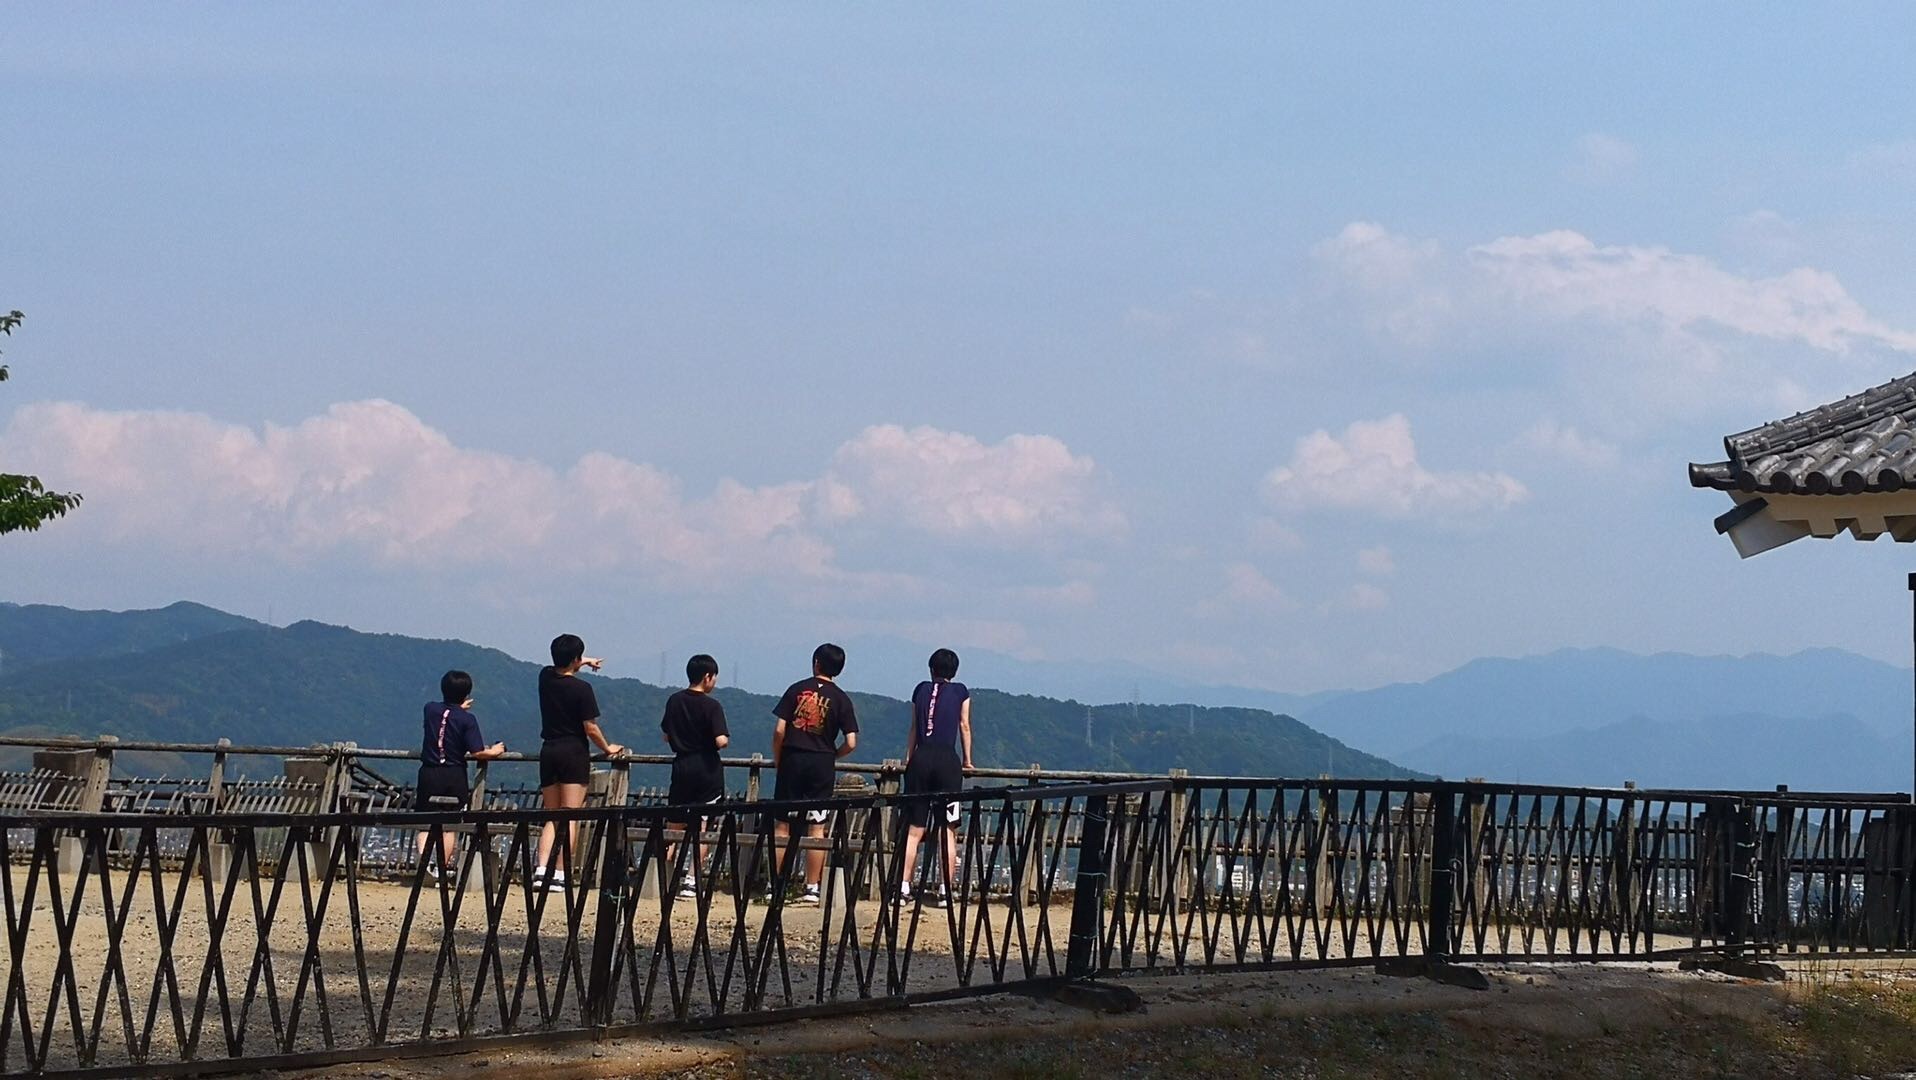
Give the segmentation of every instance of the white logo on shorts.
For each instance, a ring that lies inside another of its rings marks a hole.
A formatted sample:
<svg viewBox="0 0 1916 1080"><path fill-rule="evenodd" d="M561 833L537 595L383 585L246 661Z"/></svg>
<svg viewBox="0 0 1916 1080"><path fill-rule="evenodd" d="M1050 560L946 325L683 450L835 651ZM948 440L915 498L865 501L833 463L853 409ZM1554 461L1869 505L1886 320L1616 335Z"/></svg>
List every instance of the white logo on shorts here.
<svg viewBox="0 0 1916 1080"><path fill-rule="evenodd" d="M808 821L815 824L823 824L829 819L830 811L826 809L813 809L805 812L805 816Z"/></svg>
<svg viewBox="0 0 1916 1080"><path fill-rule="evenodd" d="M954 802L946 803L945 812L945 817L948 824L955 825L960 822L962 814L962 809L961 804Z"/></svg>

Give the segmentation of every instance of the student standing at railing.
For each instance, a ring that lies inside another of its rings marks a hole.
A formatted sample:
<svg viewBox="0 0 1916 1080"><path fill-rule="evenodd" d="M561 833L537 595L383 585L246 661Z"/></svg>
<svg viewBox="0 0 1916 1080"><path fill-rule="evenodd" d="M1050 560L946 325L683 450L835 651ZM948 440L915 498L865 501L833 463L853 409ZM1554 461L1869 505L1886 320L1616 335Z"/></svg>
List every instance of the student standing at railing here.
<svg viewBox="0 0 1916 1080"><path fill-rule="evenodd" d="M681 824L690 843L702 828L703 817L690 807L719 803L725 796L724 774L719 752L729 745L729 732L723 707L712 695L720 668L715 659L707 654L696 654L686 664L688 688L671 695L665 706L661 723L662 736L675 755L667 801L670 806L688 808L671 813L666 820ZM679 893L680 898L696 898L696 880L706 858L706 845L696 844L696 857L683 876ZM675 846L667 845L666 858L669 865L675 856Z"/></svg>
<svg viewBox="0 0 1916 1080"><path fill-rule="evenodd" d="M485 745L477 719L471 712L473 680L467 672L452 669L441 677L441 700L424 705L424 733L414 809L421 811L449 809L444 805L432 805L433 798L455 799L460 810L467 808L471 797L466 761L498 758L506 752L504 742ZM449 877L454 867L455 835L448 832L442 834L440 866L426 863L427 873L437 876L443 871ZM422 830L417 836L417 849L422 862L429 842L428 832Z"/></svg>
<svg viewBox="0 0 1916 1080"><path fill-rule="evenodd" d="M583 639L564 633L551 642L552 665L542 668L537 679L543 739L540 755L541 806L546 810L579 808L584 805L591 772L589 744L596 744L608 757L624 753L624 747L607 741L600 727L598 702L590 684L576 676L583 666L598 671L604 660L585 656ZM557 830L550 820L542 828L533 885L562 892L566 884L565 862L555 862L552 852ZM569 823L567 848L575 865L584 855L576 850L577 822Z"/></svg>
<svg viewBox="0 0 1916 1080"><path fill-rule="evenodd" d="M773 758L776 771L775 796L776 800L816 800L832 798L835 787L835 761L853 752L857 741L858 726L851 698L834 683L846 664L844 649L829 643L820 645L813 654L813 676L790 686L774 708ZM829 811L811 810L798 815L779 815L774 828L781 860L792 822L802 815L808 836L823 836ZM818 905L826 852L817 849L806 853L805 890L797 902ZM842 745L837 742L840 732L845 736Z"/></svg>
<svg viewBox="0 0 1916 1080"><path fill-rule="evenodd" d="M912 696L912 716L905 758L904 791L906 795L955 793L962 790L964 773L972 768L971 700L966 685L954 681L960 662L955 651L939 648L928 661L930 680L919 683ZM919 846L935 811L945 818L941 846L945 871L933 906L944 908L949 903L948 885L956 882L957 867L954 831L961 813L960 803L929 800L909 805L906 814L908 827L900 873L899 902L908 903L912 899L911 878Z"/></svg>

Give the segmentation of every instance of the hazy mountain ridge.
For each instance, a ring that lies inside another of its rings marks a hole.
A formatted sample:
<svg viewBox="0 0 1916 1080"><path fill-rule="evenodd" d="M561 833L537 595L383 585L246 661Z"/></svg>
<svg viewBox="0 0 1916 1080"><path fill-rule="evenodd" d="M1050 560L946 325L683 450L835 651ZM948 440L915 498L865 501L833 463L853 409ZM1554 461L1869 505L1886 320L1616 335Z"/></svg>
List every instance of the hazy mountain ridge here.
<svg viewBox="0 0 1916 1080"><path fill-rule="evenodd" d="M1612 785L1627 779L1660 786L1766 788L1782 782L1800 790L1908 790L1911 785L1911 671L1836 649L1815 648L1789 655L1703 656L1675 653L1640 655L1614 649L1567 649L1523 659L1480 659L1422 683L1393 685L1341 696L1307 713L1311 726L1415 768L1451 777L1480 776L1495 780Z"/></svg>
<svg viewBox="0 0 1916 1080"><path fill-rule="evenodd" d="M1437 740L1407 755L1424 767L1450 777L1485 776L1512 782L1619 787L1626 779L1646 788L1766 790L1781 782L1798 791L1908 792L1912 781L1909 744L1878 734L1851 716L1836 715L1806 719L1744 714L1671 723L1636 717L1594 729L1580 729L1526 740L1491 740L1452 736Z"/></svg>
<svg viewBox="0 0 1916 1080"><path fill-rule="evenodd" d="M451 640L427 640L304 622L281 629L253 624L141 651L39 664L0 678L0 730L208 742L224 736L242 744L298 746L349 740L364 746L411 748L419 739L419 705L437 696L437 679L446 668L464 668L476 678L475 707L488 737L522 750L537 746L536 665L491 649ZM1161 772L1177 766L1202 774L1318 775L1330 762L1341 776L1411 776L1380 758L1337 744L1292 718L1253 709L1085 704L980 688L975 693L976 760L982 765ZM631 679L593 677L609 736L642 751L663 751L657 721L670 690ZM908 706L898 699L860 692L855 659L847 679L864 727L856 759L873 762L903 754ZM722 687L737 753L769 752L773 698ZM47 613L0 608L0 625L30 621Z"/></svg>
<svg viewBox="0 0 1916 1080"><path fill-rule="evenodd" d="M93 658L137 652L235 629L260 628L264 624L199 604L183 601L159 609L121 612L71 609L49 605L22 605L0 602L0 679L27 666L70 659Z"/></svg>

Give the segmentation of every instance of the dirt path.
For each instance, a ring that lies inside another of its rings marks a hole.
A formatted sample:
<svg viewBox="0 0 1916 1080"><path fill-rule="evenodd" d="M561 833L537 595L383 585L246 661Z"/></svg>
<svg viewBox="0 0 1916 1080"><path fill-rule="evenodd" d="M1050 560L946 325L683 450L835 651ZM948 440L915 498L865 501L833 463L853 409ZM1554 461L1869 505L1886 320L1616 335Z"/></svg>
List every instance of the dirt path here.
<svg viewBox="0 0 1916 1080"><path fill-rule="evenodd" d="M1916 1017L1916 977L1891 964L1858 971L1824 965L1799 967L1789 984L1758 984L1715 975L1677 972L1671 965L1502 965L1485 969L1493 985L1488 993L1376 975L1367 970L1145 977L1120 981L1144 998L1142 1012L1107 1016L1057 1002L1006 996L857 1017L816 1020L711 1035L635 1039L546 1050L520 1050L365 1066L329 1074L388 1080L472 1080L528 1073L557 1080L637 1076L834 1076L921 1077L1005 1075L1097 1077L1170 1074L1340 1076L1345 1066L1399 1050L1409 1058L1392 1069L1402 1075L1452 1075L1434 1059L1426 1062L1418 1039L1468 1048L1481 1044L1508 1047L1529 1064L1513 1072L1488 1064L1474 1076L1610 1075L1588 1057L1554 1072L1550 1052L1580 1046L1656 1049L1691 1028L1716 1034L1802 1027L1802 1009L1831 987L1873 987L1911 998L1910 1017ZM1906 1031L1883 1033L1878 1042L1889 1053L1906 1044L1916 1066L1916 1021L1892 1019ZM1773 1045L1750 1045L1784 1070L1749 1075L1799 1075Z"/></svg>

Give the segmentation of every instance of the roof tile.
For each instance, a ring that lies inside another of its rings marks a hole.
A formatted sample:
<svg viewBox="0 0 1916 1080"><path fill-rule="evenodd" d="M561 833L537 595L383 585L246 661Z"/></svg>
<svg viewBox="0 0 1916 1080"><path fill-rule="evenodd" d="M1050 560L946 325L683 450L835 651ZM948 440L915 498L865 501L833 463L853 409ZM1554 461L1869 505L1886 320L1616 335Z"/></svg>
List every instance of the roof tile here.
<svg viewBox="0 0 1916 1080"><path fill-rule="evenodd" d="M1724 438L1726 461L1689 465L1692 486L1728 491L1823 494L1897 491L1916 482L1916 372L1849 397Z"/></svg>

